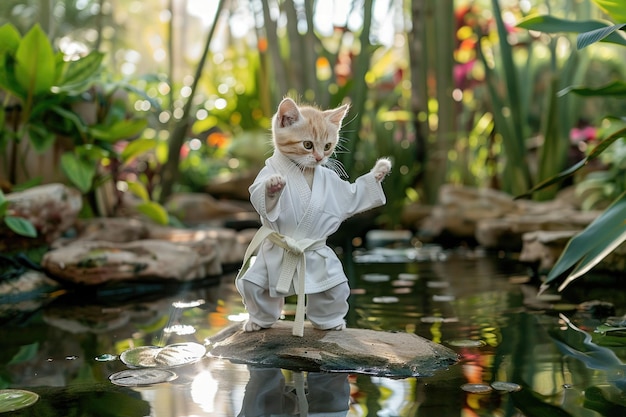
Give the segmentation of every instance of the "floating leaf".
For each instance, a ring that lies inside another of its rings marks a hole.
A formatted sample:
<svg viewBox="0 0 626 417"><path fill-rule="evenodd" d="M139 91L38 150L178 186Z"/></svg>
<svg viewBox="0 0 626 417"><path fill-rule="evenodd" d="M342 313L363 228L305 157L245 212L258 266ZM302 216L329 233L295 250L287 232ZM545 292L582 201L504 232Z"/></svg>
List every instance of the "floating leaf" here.
<svg viewBox="0 0 626 417"><path fill-rule="evenodd" d="M202 358L206 353L206 349L204 345L192 342L182 343L169 345L165 347L148 346L138 347L124 351L120 356L120 360L129 367L142 368L164 368L175 367L190 364L195 362Z"/></svg>
<svg viewBox="0 0 626 417"><path fill-rule="evenodd" d="M498 381L496 381L491 383L491 387L497 391L514 392L521 390L523 388L518 384L510 382Z"/></svg>
<svg viewBox="0 0 626 417"><path fill-rule="evenodd" d="M449 345L459 347L482 347L486 345L485 341L480 340L460 339L456 339L447 342Z"/></svg>
<svg viewBox="0 0 626 417"><path fill-rule="evenodd" d="M181 366L193 363L201 359L206 354L206 350L205 346L197 343L190 342L186 343L182 343L169 345L160 350L160 352L155 356L155 361L158 366L169 367Z"/></svg>
<svg viewBox="0 0 626 417"><path fill-rule="evenodd" d="M39 395L33 392L15 389L5 389L0 391L0 413L8 412L17 410L31 406L38 401Z"/></svg>
<svg viewBox="0 0 626 417"><path fill-rule="evenodd" d="M470 393L479 394L485 394L490 392L494 389L489 385L484 383L466 383L468 384L463 384L461 387L462 390Z"/></svg>
<svg viewBox="0 0 626 417"><path fill-rule="evenodd" d="M161 369L131 369L118 372L110 375L109 380L115 385L128 387L141 386L148 386L175 380L178 376L172 371Z"/></svg>
<svg viewBox="0 0 626 417"><path fill-rule="evenodd" d="M134 348L124 351L120 356L120 360L125 364L130 367L140 367L138 368L155 367L156 365L155 358L162 348L154 346L144 346L140 347Z"/></svg>

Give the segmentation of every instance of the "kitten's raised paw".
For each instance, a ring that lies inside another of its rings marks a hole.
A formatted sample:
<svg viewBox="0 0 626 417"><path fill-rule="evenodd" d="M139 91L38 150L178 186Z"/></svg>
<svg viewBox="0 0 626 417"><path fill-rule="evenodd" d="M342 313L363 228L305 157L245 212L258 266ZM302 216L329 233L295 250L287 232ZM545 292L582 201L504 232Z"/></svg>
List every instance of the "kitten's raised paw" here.
<svg viewBox="0 0 626 417"><path fill-rule="evenodd" d="M273 198L282 191L286 183L284 178L280 174L276 174L271 176L267 179L265 184L266 188L266 193L268 197Z"/></svg>
<svg viewBox="0 0 626 417"><path fill-rule="evenodd" d="M379 158L376 163L372 170L374 176L377 181L381 181L388 175L391 170L391 165L392 167L391 161L387 158Z"/></svg>

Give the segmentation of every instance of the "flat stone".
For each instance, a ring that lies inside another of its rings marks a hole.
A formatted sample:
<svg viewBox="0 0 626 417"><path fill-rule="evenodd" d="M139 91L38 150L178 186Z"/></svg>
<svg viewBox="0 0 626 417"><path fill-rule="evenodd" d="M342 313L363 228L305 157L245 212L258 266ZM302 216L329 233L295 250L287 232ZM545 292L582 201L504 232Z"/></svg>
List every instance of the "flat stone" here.
<svg viewBox="0 0 626 417"><path fill-rule="evenodd" d="M279 321L272 328L254 332L243 332L241 324L230 326L208 340L208 348L210 356L228 359L234 362L266 367L275 367L300 371L321 372L345 372L397 378L431 376L437 371L444 370L459 360L457 353L448 348L413 334L400 332L389 332L350 328L340 331L326 331L314 329L310 323L306 323L303 337L292 336L292 321Z"/></svg>
<svg viewBox="0 0 626 417"><path fill-rule="evenodd" d="M176 243L158 240L144 239L126 243L116 243L101 241L80 241L48 252L44 255L41 265L49 275L71 282L84 285L94 285L116 281L150 279L159 279L183 281L191 281L221 274L222 270L216 241L206 239L198 241Z"/></svg>

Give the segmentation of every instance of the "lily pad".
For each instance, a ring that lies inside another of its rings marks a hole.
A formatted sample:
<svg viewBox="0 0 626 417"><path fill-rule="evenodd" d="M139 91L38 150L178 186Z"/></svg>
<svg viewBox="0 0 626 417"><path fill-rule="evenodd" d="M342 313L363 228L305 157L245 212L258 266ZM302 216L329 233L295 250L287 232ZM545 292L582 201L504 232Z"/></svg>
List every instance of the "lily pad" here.
<svg viewBox="0 0 626 417"><path fill-rule="evenodd" d="M489 385L484 383L466 383L468 384L463 384L461 387L462 390L470 393L479 394L485 394L490 392L494 389Z"/></svg>
<svg viewBox="0 0 626 417"><path fill-rule="evenodd" d="M457 347L482 347L486 345L486 342L485 342L481 340L459 339L454 339L456 340L451 340L447 342L449 345Z"/></svg>
<svg viewBox="0 0 626 417"><path fill-rule="evenodd" d="M206 347L197 343L190 342L188 343L180 343L166 346L156 355L155 360L157 366L170 367L180 366L193 363L199 360L206 354Z"/></svg>
<svg viewBox="0 0 626 417"><path fill-rule="evenodd" d="M177 376L174 372L162 369L130 369L111 374L109 380L115 385L128 387L143 386L148 386L175 380Z"/></svg>
<svg viewBox="0 0 626 417"><path fill-rule="evenodd" d="M120 356L120 360L129 367L141 368L150 367L155 367L157 364L155 358L162 348L154 346L143 346L141 347L134 348L124 351Z"/></svg>
<svg viewBox="0 0 626 417"><path fill-rule="evenodd" d="M38 401L39 395L33 392L16 389L4 389L0 391L0 413L14 411L31 406Z"/></svg>
<svg viewBox="0 0 626 417"><path fill-rule="evenodd" d="M138 347L124 351L120 356L121 361L128 366L134 368L167 368L180 366L190 364L195 362L202 358L206 353L206 349L203 345L192 342L184 343L174 344L163 347L149 346Z"/></svg>
<svg viewBox="0 0 626 417"><path fill-rule="evenodd" d="M497 391L512 392L520 391L522 388L520 385L515 383L502 381L495 381L491 383L491 387Z"/></svg>

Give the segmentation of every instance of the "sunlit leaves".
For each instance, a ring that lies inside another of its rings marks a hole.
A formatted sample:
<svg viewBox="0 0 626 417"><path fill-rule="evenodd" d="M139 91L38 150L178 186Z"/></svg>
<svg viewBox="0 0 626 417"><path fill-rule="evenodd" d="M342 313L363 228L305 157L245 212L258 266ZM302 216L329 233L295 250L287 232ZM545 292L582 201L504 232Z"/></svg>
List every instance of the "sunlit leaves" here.
<svg viewBox="0 0 626 417"><path fill-rule="evenodd" d="M615 21L626 22L626 1L622 0L592 0L595 4L611 17Z"/></svg>
<svg viewBox="0 0 626 417"><path fill-rule="evenodd" d="M124 119L105 126L96 126L90 129L90 133L94 138L110 142L115 142L120 140L129 139L141 133L147 126L147 119Z"/></svg>
<svg viewBox="0 0 626 417"><path fill-rule="evenodd" d="M626 240L626 193L623 193L619 198L586 228L570 240L556 263L550 271L542 287L544 290L554 281L563 280L559 287L559 291L563 290L567 285L587 272L595 266L611 252Z"/></svg>
<svg viewBox="0 0 626 417"><path fill-rule="evenodd" d="M156 202L151 201L148 201L141 203L137 206L137 210L152 220L159 224L166 225L169 223L169 216L167 212L163 206Z"/></svg>
<svg viewBox="0 0 626 417"><path fill-rule="evenodd" d="M74 153L66 152L61 157L61 168L70 181L83 193L88 192L91 188L96 171L96 166L89 161L81 158Z"/></svg>
<svg viewBox="0 0 626 417"><path fill-rule="evenodd" d="M584 33L598 30L601 31L607 30L608 25L604 22L591 20L587 21L574 21L557 18L549 15L534 15L520 21L517 26L521 28L547 33ZM606 35L597 41L601 40L605 42L610 42L626 46L626 38L615 32L615 29L610 29Z"/></svg>
<svg viewBox="0 0 626 417"><path fill-rule="evenodd" d="M626 24L620 24L618 25L610 26L583 33L580 34L577 39L577 48L581 49L594 43L604 40L612 35L616 35L616 31L623 29L626 25Z"/></svg>
<svg viewBox="0 0 626 417"><path fill-rule="evenodd" d="M15 75L17 80L24 89L35 95L48 92L54 83L55 71L55 66L54 53L51 45L46 35L39 25L35 25L24 37L21 41L15 53L16 63L16 70Z"/></svg>
<svg viewBox="0 0 626 417"><path fill-rule="evenodd" d="M87 86L84 85L100 71L104 54L94 51L78 60L72 60L64 63L63 70L58 76L56 83L60 92L70 92L76 88L83 89Z"/></svg>

